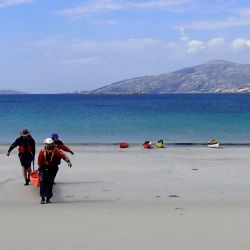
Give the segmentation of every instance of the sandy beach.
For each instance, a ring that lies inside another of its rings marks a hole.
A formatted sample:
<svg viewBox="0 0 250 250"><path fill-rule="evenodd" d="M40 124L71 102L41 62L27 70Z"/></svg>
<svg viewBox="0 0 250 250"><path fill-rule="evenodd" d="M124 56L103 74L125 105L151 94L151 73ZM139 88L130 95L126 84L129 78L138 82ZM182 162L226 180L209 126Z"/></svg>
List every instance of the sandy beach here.
<svg viewBox="0 0 250 250"><path fill-rule="evenodd" d="M248 236L250 216L250 170L249 166L250 158L250 147L225 146L219 149L210 149L205 146L170 146L163 149L155 149L147 150L138 145L123 150L114 145L69 145L75 153L71 158L73 165L72 169L68 168L64 161L61 165L54 188L53 204L40 205L39 189L35 189L32 185L24 186L16 150L9 157L5 156L8 145L0 145L1 172L0 179L0 198L1 248L6 250L19 249L47 249L128 250L159 250L163 249L180 250L223 250L250 249L250 240Z"/></svg>

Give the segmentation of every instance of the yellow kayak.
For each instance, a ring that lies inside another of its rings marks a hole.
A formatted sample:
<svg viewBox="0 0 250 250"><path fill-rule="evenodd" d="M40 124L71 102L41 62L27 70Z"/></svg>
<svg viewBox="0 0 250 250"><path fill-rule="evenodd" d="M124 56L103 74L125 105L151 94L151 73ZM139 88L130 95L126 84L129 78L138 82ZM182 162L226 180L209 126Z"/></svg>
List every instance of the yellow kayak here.
<svg viewBox="0 0 250 250"><path fill-rule="evenodd" d="M164 143L156 143L157 148L164 148Z"/></svg>

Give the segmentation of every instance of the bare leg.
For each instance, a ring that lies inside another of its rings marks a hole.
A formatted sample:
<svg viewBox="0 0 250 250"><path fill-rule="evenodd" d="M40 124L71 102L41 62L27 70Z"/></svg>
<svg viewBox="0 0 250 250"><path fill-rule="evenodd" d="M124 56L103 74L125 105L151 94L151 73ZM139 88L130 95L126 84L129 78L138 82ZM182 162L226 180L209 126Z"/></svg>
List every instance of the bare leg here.
<svg viewBox="0 0 250 250"><path fill-rule="evenodd" d="M23 176L26 182L25 185L28 185L30 181L30 179L31 167L28 168L22 167Z"/></svg>

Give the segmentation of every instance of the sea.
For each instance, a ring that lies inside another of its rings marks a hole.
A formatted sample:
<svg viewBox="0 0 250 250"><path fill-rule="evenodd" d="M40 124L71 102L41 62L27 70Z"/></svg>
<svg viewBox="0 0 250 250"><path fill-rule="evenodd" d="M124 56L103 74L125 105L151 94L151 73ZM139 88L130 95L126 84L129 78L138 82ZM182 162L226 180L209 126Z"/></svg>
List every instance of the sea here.
<svg viewBox="0 0 250 250"><path fill-rule="evenodd" d="M18 137L21 130L25 128L29 129L36 142L41 142L53 133L58 133L62 142L73 143L116 143L122 141L134 143L142 143L147 140L155 142L162 138L165 142L174 143L205 143L213 137L223 143L250 143L250 94L175 94L153 95L91 95L69 94L29 94L25 95L0 95L0 144L10 143Z"/></svg>

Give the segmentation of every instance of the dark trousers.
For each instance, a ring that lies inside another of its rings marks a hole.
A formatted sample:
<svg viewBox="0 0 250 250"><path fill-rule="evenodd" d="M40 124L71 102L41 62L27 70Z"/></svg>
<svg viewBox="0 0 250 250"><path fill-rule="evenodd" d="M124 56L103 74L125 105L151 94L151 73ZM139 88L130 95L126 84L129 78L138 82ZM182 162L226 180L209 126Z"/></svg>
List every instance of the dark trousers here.
<svg viewBox="0 0 250 250"><path fill-rule="evenodd" d="M31 153L20 153L18 154L20 161L20 162L23 168L24 167L26 169L30 168L31 166L31 162L33 161L33 157Z"/></svg>
<svg viewBox="0 0 250 250"><path fill-rule="evenodd" d="M40 170L40 195L42 199L46 199L45 198L48 200L49 199L53 196L53 191L52 193L53 188L54 174L52 170L44 168Z"/></svg>
<svg viewBox="0 0 250 250"><path fill-rule="evenodd" d="M53 167L53 171L52 169L53 173L53 184L55 179L55 178L59 169L59 168L60 167L57 166Z"/></svg>

